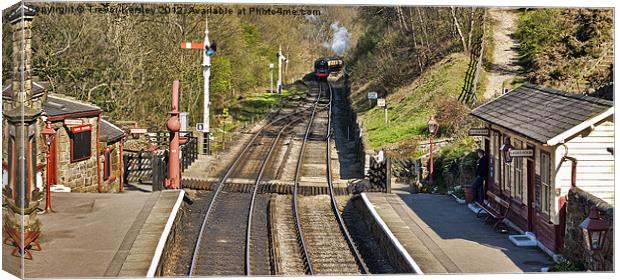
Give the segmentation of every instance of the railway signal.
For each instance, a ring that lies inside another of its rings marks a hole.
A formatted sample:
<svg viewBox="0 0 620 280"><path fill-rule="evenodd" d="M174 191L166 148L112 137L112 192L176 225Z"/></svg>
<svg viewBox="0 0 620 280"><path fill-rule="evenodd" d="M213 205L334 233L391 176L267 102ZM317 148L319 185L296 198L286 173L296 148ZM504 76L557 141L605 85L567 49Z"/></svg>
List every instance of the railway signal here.
<svg viewBox="0 0 620 280"><path fill-rule="evenodd" d="M217 45L216 42L210 43L208 35L209 34L208 27L208 20L206 17L205 22L205 37L203 42L181 42L181 48L186 49L198 49L203 50L203 61L202 65L204 81L203 119L203 124L202 128L203 136L203 143L202 154L210 154L209 147L210 130L209 115L209 85L211 62L211 58L215 53L217 49Z"/></svg>
<svg viewBox="0 0 620 280"><path fill-rule="evenodd" d="M274 64L272 63L269 64L270 74L270 93L273 93L273 74Z"/></svg>
<svg viewBox="0 0 620 280"><path fill-rule="evenodd" d="M282 62L287 60L287 59L282 53L281 46L279 46L279 49L277 54L278 64L278 74L277 89L278 93L281 93L282 81Z"/></svg>

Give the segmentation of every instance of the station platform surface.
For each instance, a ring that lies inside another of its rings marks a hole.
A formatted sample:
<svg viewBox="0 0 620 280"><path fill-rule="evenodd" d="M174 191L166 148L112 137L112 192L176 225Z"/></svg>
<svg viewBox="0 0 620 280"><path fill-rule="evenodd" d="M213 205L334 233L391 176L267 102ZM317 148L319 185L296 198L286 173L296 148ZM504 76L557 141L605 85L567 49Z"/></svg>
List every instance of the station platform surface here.
<svg viewBox="0 0 620 280"><path fill-rule="evenodd" d="M167 235L170 227L183 196L183 191L166 191L149 193L137 191L126 191L122 193L109 194L89 193L52 193L52 202L55 213L39 215L42 225L40 240L42 251L32 251L33 260L24 260L24 278L95 277L145 277L149 271L153 271L152 263L157 262ZM13 246L2 244L3 270L20 277L20 258L11 256Z"/></svg>
<svg viewBox="0 0 620 280"><path fill-rule="evenodd" d="M458 204L451 196L443 195L419 194L411 194L408 186L394 186L391 193L366 193L367 198L386 225L421 269L424 274L469 273L503 273L540 272L541 268L551 266L554 262L548 255L536 247L517 247L509 241L508 234L493 230L491 225L486 224L467 208L466 204Z"/></svg>

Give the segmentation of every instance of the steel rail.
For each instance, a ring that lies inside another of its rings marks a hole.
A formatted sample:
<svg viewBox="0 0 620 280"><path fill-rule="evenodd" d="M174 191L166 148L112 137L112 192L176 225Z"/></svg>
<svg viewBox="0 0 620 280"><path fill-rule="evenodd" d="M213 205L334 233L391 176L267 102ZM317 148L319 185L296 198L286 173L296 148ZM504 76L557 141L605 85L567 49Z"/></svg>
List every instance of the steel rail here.
<svg viewBox="0 0 620 280"><path fill-rule="evenodd" d="M293 116L293 114L281 117L270 122L261 127L255 134L246 144L243 150L239 152L236 156L234 161L228 166L225 173L221 178L217 185L213 196L210 201L205 214L202 222L197 240L192 255L190 266L189 276L193 276L200 247L209 216L213 208L218 195L221 191L222 187L234 169L237 165L241 158L241 155L245 154L254 143L258 137L264 131L269 127L280 121L284 120ZM305 108L304 111L308 109L309 108Z"/></svg>
<svg viewBox="0 0 620 280"><path fill-rule="evenodd" d="M302 256L307 267L305 268L307 269L306 274L313 275L315 274L314 271L305 241L303 233L299 216L298 203L297 199L301 169L302 169L304 150L305 152L305 146L309 136L315 116L317 107L321 96L321 86L319 82L319 89L317 97L314 105L314 109L310 117L302 142L300 150L294 178L293 204L294 218L296 229L298 236L298 241L300 246L303 253Z"/></svg>
<svg viewBox="0 0 620 280"><path fill-rule="evenodd" d="M263 161L259 170L259 172L254 184L252 196L248 212L248 217L246 233L245 254L245 274L250 277L251 273L251 238L252 220L255 200L259 186L267 164L283 132L290 126L306 117L298 117L290 121L280 129L277 135L271 145L266 156Z"/></svg>
<svg viewBox="0 0 620 280"><path fill-rule="evenodd" d="M359 252L354 244L352 239L349 233L342 217L338 209L333 188L331 169L331 147L330 143L331 139L331 121L333 97L333 92L331 84L327 82L329 94L329 101L328 122L326 134L326 155L327 175L327 179L331 202L332 209L337 219L338 223L343 235L347 242L351 251L352 251L356 261L358 264L362 273L364 274L368 274L368 269Z"/></svg>

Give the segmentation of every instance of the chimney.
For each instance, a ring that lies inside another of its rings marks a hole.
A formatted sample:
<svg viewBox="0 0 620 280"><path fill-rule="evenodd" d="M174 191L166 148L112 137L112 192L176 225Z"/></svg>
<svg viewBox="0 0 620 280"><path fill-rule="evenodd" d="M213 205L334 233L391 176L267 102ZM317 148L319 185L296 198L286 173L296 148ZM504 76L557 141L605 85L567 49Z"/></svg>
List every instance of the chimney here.
<svg viewBox="0 0 620 280"><path fill-rule="evenodd" d="M31 41L32 35L32 23L33 19L36 14L35 10L22 4L18 8L9 15L8 19L12 27L13 36L12 34L13 59L12 98L14 104L27 103L24 105L30 105L35 110L40 110L41 107L40 102L32 102L37 100L33 100L32 65L31 67L32 59Z"/></svg>

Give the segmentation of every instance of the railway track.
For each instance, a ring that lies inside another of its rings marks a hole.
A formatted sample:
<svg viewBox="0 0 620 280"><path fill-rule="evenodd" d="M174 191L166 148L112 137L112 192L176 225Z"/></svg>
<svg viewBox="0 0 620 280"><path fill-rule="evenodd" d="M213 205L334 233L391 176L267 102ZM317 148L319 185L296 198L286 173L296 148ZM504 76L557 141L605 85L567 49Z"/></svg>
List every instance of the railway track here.
<svg viewBox="0 0 620 280"><path fill-rule="evenodd" d="M317 134L312 130L318 111L314 110L310 118L301 147L295 173L292 206L295 228L297 234L298 250L302 260L304 272L309 275L320 274L332 275L337 274L350 274L369 273L348 232L337 207L333 189L330 158L331 123L331 106L332 92L331 87L328 83L325 85L319 84L319 98L323 90L327 93L329 100L327 114L327 124L325 136L322 140L325 144L326 178L329 189L329 196L316 196L299 198L298 190L303 168L306 148L309 140L317 140ZM285 269L299 270L299 264L290 268L285 266ZM289 248L286 250L292 252L296 250Z"/></svg>
<svg viewBox="0 0 620 280"><path fill-rule="evenodd" d="M292 114L278 118L262 127L249 141L221 177L216 187L212 198L205 212L190 264L189 276L212 275L267 275L272 274L270 262L267 219L269 195L258 194L257 190L274 149L286 129L305 118L303 113L307 108ZM255 177L255 182L251 194L225 192L224 187L228 178L241 178ZM272 138L270 146L263 144ZM316 101L313 108L313 115L316 108Z"/></svg>

